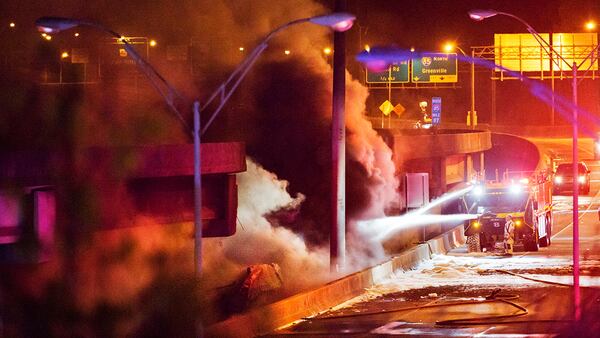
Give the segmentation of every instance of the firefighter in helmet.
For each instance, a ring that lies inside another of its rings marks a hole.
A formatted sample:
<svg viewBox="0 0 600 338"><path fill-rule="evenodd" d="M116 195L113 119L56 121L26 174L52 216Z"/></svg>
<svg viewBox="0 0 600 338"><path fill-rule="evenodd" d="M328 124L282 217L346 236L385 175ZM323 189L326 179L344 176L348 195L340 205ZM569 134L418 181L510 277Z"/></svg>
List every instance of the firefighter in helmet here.
<svg viewBox="0 0 600 338"><path fill-rule="evenodd" d="M505 254L510 255L512 255L513 251L514 239L514 235L515 225L511 215L510 214L505 217L507 218L506 219L504 229L504 242Z"/></svg>

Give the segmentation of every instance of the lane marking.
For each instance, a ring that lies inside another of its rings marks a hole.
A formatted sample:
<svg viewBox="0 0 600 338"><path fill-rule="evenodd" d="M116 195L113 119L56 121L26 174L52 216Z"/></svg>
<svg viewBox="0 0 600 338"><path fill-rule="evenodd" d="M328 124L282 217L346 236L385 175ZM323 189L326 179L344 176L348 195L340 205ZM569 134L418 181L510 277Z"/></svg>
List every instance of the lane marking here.
<svg viewBox="0 0 600 338"><path fill-rule="evenodd" d="M589 211L591 208L593 204L593 203L590 203L587 208L583 212L579 212L582 214L578 217L578 220L582 220L581 219L585 214L589 213ZM552 236L551 235L551 240L552 240L558 235L565 230L573 225L573 222L572 222L566 226L561 230ZM600 189L594 196L592 199L592 202L600 195Z"/></svg>

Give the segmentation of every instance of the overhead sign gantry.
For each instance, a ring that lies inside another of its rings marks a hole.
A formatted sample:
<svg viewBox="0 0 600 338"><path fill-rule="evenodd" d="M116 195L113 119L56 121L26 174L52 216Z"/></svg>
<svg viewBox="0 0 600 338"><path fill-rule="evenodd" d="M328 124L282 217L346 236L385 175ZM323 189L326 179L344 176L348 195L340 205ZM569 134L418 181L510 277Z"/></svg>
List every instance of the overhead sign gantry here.
<svg viewBox="0 0 600 338"><path fill-rule="evenodd" d="M413 58L411 64L412 62L411 80L415 83L453 83L458 81L457 72L457 57L456 53L424 53L417 58Z"/></svg>
<svg viewBox="0 0 600 338"><path fill-rule="evenodd" d="M388 84L395 83L454 83L458 82L457 69L457 57L456 53L424 53L417 57L407 60L401 61L393 65L387 70L380 72L371 72L367 70L366 74L366 82L371 84L380 83Z"/></svg>

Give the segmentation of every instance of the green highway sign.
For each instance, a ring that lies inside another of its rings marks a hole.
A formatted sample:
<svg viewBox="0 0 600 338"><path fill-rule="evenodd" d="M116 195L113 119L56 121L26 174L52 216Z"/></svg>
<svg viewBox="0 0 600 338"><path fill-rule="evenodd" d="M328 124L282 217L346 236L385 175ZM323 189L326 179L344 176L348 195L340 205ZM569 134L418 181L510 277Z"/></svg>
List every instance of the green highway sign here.
<svg viewBox="0 0 600 338"><path fill-rule="evenodd" d="M411 81L415 83L450 83L458 81L457 74L457 57L456 53L423 53L420 57L412 59Z"/></svg>
<svg viewBox="0 0 600 338"><path fill-rule="evenodd" d="M389 69L382 72L371 72L366 69L366 83L409 83L409 64L408 60L404 60L393 64Z"/></svg>

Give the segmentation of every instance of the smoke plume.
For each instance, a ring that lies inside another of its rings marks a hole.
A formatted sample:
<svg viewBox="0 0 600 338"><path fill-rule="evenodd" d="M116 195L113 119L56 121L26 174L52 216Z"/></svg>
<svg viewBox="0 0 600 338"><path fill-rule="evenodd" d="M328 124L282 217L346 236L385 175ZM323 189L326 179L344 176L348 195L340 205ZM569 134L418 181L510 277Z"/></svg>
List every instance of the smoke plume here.
<svg viewBox="0 0 600 338"><path fill-rule="evenodd" d="M285 289L282 296L304 289L335 277L328 273L328 246L330 217L332 69L330 57L322 53L323 48L332 46L332 34L328 29L305 23L282 31L273 40L204 137L204 142L233 140L246 142L248 155L255 161L248 161L248 170L238 176L239 192L238 229L234 237L205 240L204 254L203 297L209 289L216 292L239 279L250 264L276 263L280 266ZM95 232L85 243L63 252L64 257L32 272L4 274L3 295L17 295L7 303L32 305L15 308L6 318L31 318L38 310L55 316L40 316L40 324L59 327L71 319L63 309L77 310L77 321L73 325L97 325L99 336L107 332L121 336L140 330L174 336L189 325L198 309L186 307L202 303L193 276L192 224L165 226L140 217L128 221L129 229ZM129 35L158 35L159 47L149 61L185 96L206 99L265 35L291 20L331 12L313 0L266 0L254 1L222 0L158 6L141 1L124 5L122 10L109 14L84 8L76 1L66 1L57 13L44 13L40 7L26 15L57 15L90 19ZM64 148L74 157L63 178L84 195L91 191L88 168L94 165L79 163L78 151L90 145L159 144L185 142L187 136L145 79L128 68L111 79L103 79L98 86L61 87L57 89L24 90L7 114L14 123L1 137L21 146ZM346 102L348 251L353 270L384 257L381 245L359 231L355 225L360 220L386 216L384 211L398 203L397 182L391 151L363 117L368 91L347 74ZM166 51L169 43L190 45L190 57L195 61L191 68L170 61ZM58 44L42 47L44 56L60 55ZM84 226L90 220L82 214L65 227ZM72 212L82 212L82 202L71 197ZM115 166L127 173L129 159L123 158ZM40 134L30 131L31 125L45 126ZM156 330L157 323L173 325L168 329ZM185 325L177 326L182 313L186 314ZM59 243L65 248L75 247L74 243ZM171 306L178 311L164 313Z"/></svg>
<svg viewBox="0 0 600 338"><path fill-rule="evenodd" d="M279 180L277 176L267 171L251 160L247 160L247 171L238 175L239 194L240 204L238 208L238 217L239 221L237 233L229 238L206 240L206 247L204 251L207 255L204 261L205 269L212 274L219 274L221 280L234 281L247 266L262 263L277 263L281 267L283 280L287 292L297 291L312 285L317 285L328 278L328 249L309 249L301 235L293 232L287 228L275 226L267 220L266 215L286 207L297 205L302 202L304 196L300 194L292 198L287 191L288 182Z"/></svg>
<svg viewBox="0 0 600 338"><path fill-rule="evenodd" d="M243 103L227 111L221 119L217 119L210 136L214 138L227 134L245 140L248 153L267 169L290 182L289 188L290 194L303 193L306 197L300 216L296 222L285 225L297 232L303 233L310 246L320 246L326 244L329 237L331 182L330 177L331 159L331 131L332 69L326 57L322 52L323 47L331 45L331 33L320 27L302 26L302 30L293 27L281 33L281 37L273 42L233 101ZM364 117L365 101L368 95L367 89L347 75L346 120L347 142L347 214L351 225L355 219L382 217L386 209L399 202L396 190L398 186L391 151ZM284 48L292 52L288 55L283 54ZM307 13L296 17L315 15ZM278 3L275 7L289 5Z"/></svg>

